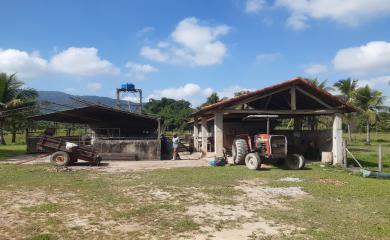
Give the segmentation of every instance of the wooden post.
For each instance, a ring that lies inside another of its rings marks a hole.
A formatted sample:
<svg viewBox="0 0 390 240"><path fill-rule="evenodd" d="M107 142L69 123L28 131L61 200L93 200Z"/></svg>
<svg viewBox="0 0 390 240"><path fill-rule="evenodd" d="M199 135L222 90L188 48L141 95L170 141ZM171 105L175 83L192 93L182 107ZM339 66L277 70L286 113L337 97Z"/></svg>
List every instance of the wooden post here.
<svg viewBox="0 0 390 240"><path fill-rule="evenodd" d="M194 149L197 153L199 150L199 131L198 118L196 117L194 117L194 124L193 135L194 145Z"/></svg>
<svg viewBox="0 0 390 240"><path fill-rule="evenodd" d="M383 145L379 144L378 151L378 172L383 172L383 151L382 146Z"/></svg>
<svg viewBox="0 0 390 240"><path fill-rule="evenodd" d="M347 150L346 152L347 145L347 141L345 140L343 140L343 147L342 145L343 153L343 160L344 168L347 168Z"/></svg>
<svg viewBox="0 0 390 240"><path fill-rule="evenodd" d="M25 131L26 131L25 134L26 150L27 154L28 153L31 151L30 147L30 143L29 138L30 140L29 133L29 128L26 128Z"/></svg>
<svg viewBox="0 0 390 240"><path fill-rule="evenodd" d="M202 141L202 147L201 145L202 151L202 156L207 156L207 146L208 134L207 123L207 119L204 117L202 117L201 121L201 125Z"/></svg>
<svg viewBox="0 0 390 240"><path fill-rule="evenodd" d="M223 113L215 113L214 122L214 144L215 156L218 157L223 157L224 153L223 155Z"/></svg>

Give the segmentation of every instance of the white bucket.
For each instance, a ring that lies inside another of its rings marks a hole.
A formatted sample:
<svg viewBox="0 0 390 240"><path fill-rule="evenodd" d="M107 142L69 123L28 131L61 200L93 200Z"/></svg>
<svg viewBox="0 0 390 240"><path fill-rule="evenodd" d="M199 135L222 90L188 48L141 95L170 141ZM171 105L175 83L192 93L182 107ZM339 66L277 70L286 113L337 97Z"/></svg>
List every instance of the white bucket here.
<svg viewBox="0 0 390 240"><path fill-rule="evenodd" d="M322 152L322 158L321 162L327 164L332 164L333 160L333 156L332 152Z"/></svg>

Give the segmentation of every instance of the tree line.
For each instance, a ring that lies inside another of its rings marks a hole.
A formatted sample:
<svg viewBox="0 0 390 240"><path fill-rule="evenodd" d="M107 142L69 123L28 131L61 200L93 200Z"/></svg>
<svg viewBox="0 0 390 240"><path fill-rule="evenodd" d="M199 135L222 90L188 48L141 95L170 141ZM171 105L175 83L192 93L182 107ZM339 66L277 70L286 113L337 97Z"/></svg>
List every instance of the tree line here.
<svg viewBox="0 0 390 240"><path fill-rule="evenodd" d="M374 126L379 131L390 131L390 113L379 111L384 108L383 104L385 99L382 92L374 89L367 85L360 87L358 85L358 80L348 78L337 81L333 86L328 86L326 81L320 81L317 79L306 79L316 86L327 91L336 90L340 93L339 97L348 103L357 106L363 111L359 113L344 114L345 127L350 140L352 140L351 133L353 125L357 126L357 130L366 132L366 143L370 145L370 131ZM4 137L4 130L12 134L12 142L15 142L15 137L18 132L23 132L29 123L26 119L31 112L32 106L36 106L38 95L37 91L31 88L27 88L22 81L17 78L16 74L12 74L0 73L0 144L6 144ZM163 130L168 131L183 131L187 128L187 124L186 120L191 113L203 107L216 103L227 98L221 98L214 91L200 107L194 108L187 100L176 100L167 98L163 98L159 100L151 99L145 104L144 111L145 113L157 115L161 117L163 122ZM307 120L309 124L313 129L324 121L321 117L311 117ZM235 92L235 96L246 94L247 91ZM287 127L289 122L285 122Z"/></svg>

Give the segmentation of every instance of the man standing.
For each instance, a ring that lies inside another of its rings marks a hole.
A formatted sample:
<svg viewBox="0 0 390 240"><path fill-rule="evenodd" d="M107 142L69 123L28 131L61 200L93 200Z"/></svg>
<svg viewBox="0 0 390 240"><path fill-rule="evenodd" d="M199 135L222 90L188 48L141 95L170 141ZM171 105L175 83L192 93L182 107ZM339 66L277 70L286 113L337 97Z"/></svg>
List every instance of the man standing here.
<svg viewBox="0 0 390 240"><path fill-rule="evenodd" d="M178 134L174 134L173 137L172 141L173 151L173 160L176 160L178 147L179 147L179 141L180 141L178 136L176 135Z"/></svg>

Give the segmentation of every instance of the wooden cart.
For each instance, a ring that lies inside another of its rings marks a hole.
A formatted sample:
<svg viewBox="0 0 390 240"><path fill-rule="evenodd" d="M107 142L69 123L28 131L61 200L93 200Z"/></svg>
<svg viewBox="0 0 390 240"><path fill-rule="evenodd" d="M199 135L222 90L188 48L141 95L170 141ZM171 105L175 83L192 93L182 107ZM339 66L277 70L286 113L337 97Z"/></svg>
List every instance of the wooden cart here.
<svg viewBox="0 0 390 240"><path fill-rule="evenodd" d="M37 144L37 150L44 152L52 153L51 155L50 162L58 166L66 166L71 164L75 162L79 159L98 165L101 161L101 157L92 147L86 146L76 146L69 148L65 147L68 141L64 139L45 135L41 138Z"/></svg>

